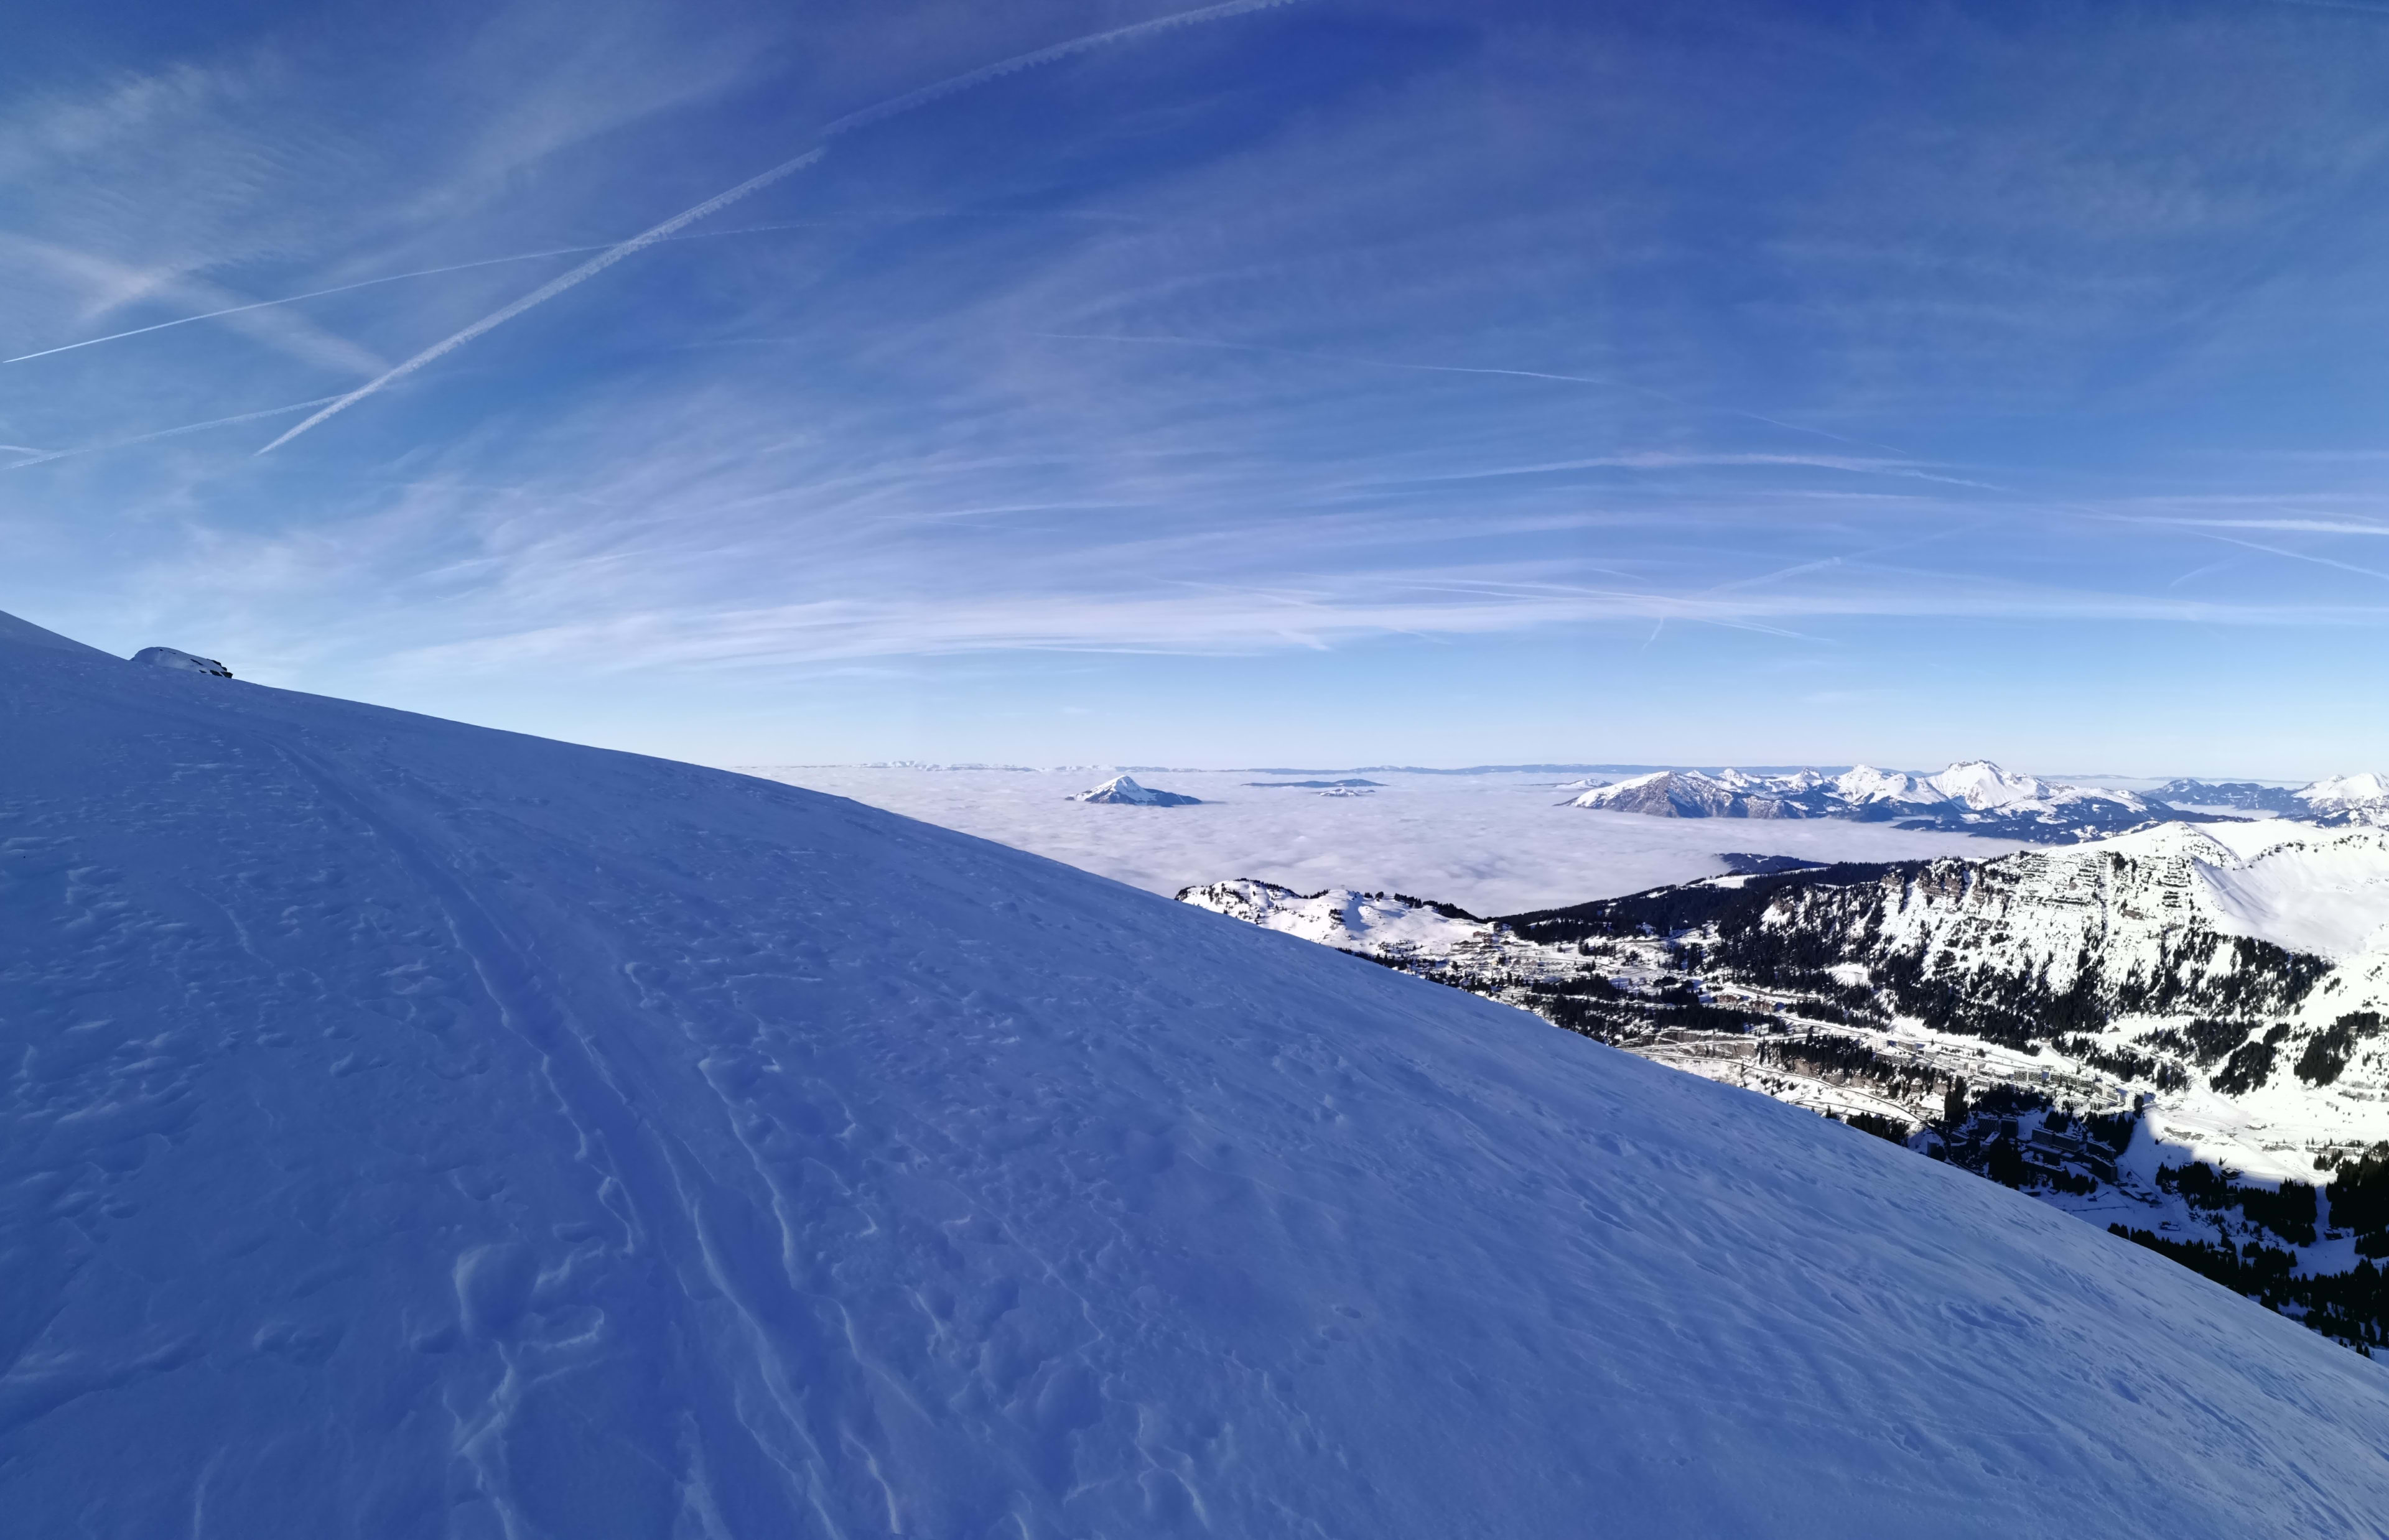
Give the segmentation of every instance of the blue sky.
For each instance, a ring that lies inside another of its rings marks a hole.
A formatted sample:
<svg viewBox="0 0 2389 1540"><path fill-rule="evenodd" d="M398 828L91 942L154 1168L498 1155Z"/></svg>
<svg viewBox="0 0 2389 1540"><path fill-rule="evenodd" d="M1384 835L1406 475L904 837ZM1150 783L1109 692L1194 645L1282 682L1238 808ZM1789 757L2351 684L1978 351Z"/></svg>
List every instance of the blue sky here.
<svg viewBox="0 0 2389 1540"><path fill-rule="evenodd" d="M1539 761L1931 763L1979 753L2040 771L2306 775L2388 764L2389 382L2389 7L2307 3L1843 6L1335 3L1232 7L990 73L989 65L1188 10L1145 3L160 5L49 7L0 62L0 607L123 653L157 642L223 656L243 678L717 763L911 758L1182 764ZM613 248L817 148L817 158L627 254Z"/></svg>

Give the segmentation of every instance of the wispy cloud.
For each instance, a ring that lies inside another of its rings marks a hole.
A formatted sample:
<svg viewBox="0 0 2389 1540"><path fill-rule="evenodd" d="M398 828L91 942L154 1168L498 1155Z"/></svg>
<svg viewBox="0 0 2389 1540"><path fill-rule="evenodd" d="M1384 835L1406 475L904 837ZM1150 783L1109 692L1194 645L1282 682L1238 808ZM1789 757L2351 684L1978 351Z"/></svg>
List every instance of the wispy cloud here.
<svg viewBox="0 0 2389 1540"><path fill-rule="evenodd" d="M87 316L104 314L137 300L160 299L212 306L211 316L223 317L247 335L303 363L344 373L371 374L383 368L383 361L372 351L294 315L251 313L265 308L249 303L224 305L227 291L189 273L162 268L137 268L93 252L80 251L23 236L0 235L0 260L41 269L79 289L86 299L82 312Z"/></svg>
<svg viewBox="0 0 2389 1540"><path fill-rule="evenodd" d="M2155 697L2215 630L2284 678L2384 621L2368 543L2389 528L2368 418L2388 217L2367 194L2389 161L2375 100L2389 39L2256 5L2172 16L1967 6L1875 21L1727 5L1714 28L1640 27L1595 7L1160 8L1167 0L756 8L727 0L505 0L389 33L383 47L269 20L204 57L130 36L0 106L12 234L0 246L1 601L137 614L143 639L247 651L296 682L537 714L604 668L608 713L671 713L698 675L778 708L780 681L869 667L929 683L1060 654L1207 659L1317 649L1296 667L1119 665L1127 690L1301 719L1328 688L1386 717L1606 721L1618 702L1797 731L1804 715L1769 669L1823 657L1848 708L1934 672L1993 703L2013 671L2099 655L2109 701ZM2050 720L2089 707L2021 686ZM85 38L71 6L38 22Z"/></svg>
<svg viewBox="0 0 2389 1540"><path fill-rule="evenodd" d="M357 281L294 295L245 302L0 359L0 364L17 363L186 325L360 290L386 284L467 271L478 268L605 249L601 247L580 247L485 259Z"/></svg>
<svg viewBox="0 0 2389 1540"><path fill-rule="evenodd" d="M621 243L424 350L360 388L335 400L258 451L260 455L269 452L379 390L634 254L667 238L679 230L819 160L827 149L819 146L780 164Z"/></svg>
<svg viewBox="0 0 2389 1540"><path fill-rule="evenodd" d="M1298 3L1295 0L1229 0L1220 4L1087 35L1002 59L843 116L824 126L815 136L822 142L608 248L588 261L419 352L298 424L256 452L268 453L400 379L683 229L823 159L832 140L1003 76L1149 34Z"/></svg>
<svg viewBox="0 0 2389 1540"><path fill-rule="evenodd" d="M2131 522L2188 529L2231 529L2375 537L2389 536L2389 523L2356 520L2306 517L2289 517L2230 519L2178 517L2166 518L2140 517Z"/></svg>
<svg viewBox="0 0 2389 1540"><path fill-rule="evenodd" d="M2280 558L2306 563L2366 577L2389 580L2389 572L2308 553L2292 551L2274 546L2221 536L2208 536L2213 540Z"/></svg>
<svg viewBox="0 0 2389 1540"><path fill-rule="evenodd" d="M1682 406L1695 406L1684 398L1638 382L1605 376L1520 368L1461 365L1397 361L1207 338L1123 336L1095 333L1041 332L1033 335L1053 340L1220 349L1312 360L1357 367L1412 372L1523 379L1635 390ZM1853 444L1869 442L1825 429L1731 406L1714 406L1706 410L1791 431Z"/></svg>
<svg viewBox="0 0 2389 1540"><path fill-rule="evenodd" d="M60 460L136 446L222 427L266 420L305 411L339 398L326 397L268 408L264 408L57 451L24 450L30 457L2 467L0 471L22 469ZM0 449L19 448L0 444Z"/></svg>
<svg viewBox="0 0 2389 1540"><path fill-rule="evenodd" d="M1757 452L1639 452L1517 465L1443 472L1424 480L1468 480L1603 469L1654 470L1750 467L1801 467L1906 477L1991 491L2006 490L1992 483L1950 476L1909 462L1858 457Z"/></svg>

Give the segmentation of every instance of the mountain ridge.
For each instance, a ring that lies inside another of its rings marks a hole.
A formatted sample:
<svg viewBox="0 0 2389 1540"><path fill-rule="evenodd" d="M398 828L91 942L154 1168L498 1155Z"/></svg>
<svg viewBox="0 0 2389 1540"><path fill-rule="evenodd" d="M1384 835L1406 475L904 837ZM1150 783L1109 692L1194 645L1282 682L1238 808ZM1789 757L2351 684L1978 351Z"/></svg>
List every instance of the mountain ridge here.
<svg viewBox="0 0 2389 1540"><path fill-rule="evenodd" d="M1930 776L1859 765L1834 777L1811 770L1782 774L1664 770L1583 790L1569 806L1672 818L1795 819L1837 818L2057 844L2100 839L2165 821L2220 821L2247 810L2326 823L2389 822L2389 779L2371 774L2331 777L2293 790L2264 787L2253 783L2210 783L2178 779L2163 787L2180 801L2103 786L2050 782L2007 771L1988 760L1966 760Z"/></svg>

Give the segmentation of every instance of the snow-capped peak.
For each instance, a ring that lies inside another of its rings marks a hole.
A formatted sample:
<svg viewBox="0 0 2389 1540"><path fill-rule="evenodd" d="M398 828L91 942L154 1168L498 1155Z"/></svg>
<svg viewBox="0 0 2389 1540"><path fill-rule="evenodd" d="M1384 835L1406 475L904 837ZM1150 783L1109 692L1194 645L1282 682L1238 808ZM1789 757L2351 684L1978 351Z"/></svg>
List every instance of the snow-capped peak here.
<svg viewBox="0 0 2389 1540"><path fill-rule="evenodd" d="M1599 807L1616 799L1616 795L1670 783L1679 774L1690 776L1695 773L1658 770L1624 778L1613 783L1591 783L1585 793L1575 800L1573 805L1582 807Z"/></svg>
<svg viewBox="0 0 2389 1540"><path fill-rule="evenodd" d="M1099 804L1118 804L1159 807L1198 805L1200 798L1143 786L1130 776L1123 774L1074 796L1073 800Z"/></svg>
<svg viewBox="0 0 2389 1540"><path fill-rule="evenodd" d="M1942 794L1926 786L1917 778L1904 772L1885 771L1861 763L1830 783L1836 794L1850 803L1897 802L1905 803L1943 800Z"/></svg>
<svg viewBox="0 0 2389 1540"><path fill-rule="evenodd" d="M2011 774L1991 761L1981 759L1955 762L1936 775L1925 779L1924 783L1945 796L1978 809L2002 808L2024 802L2049 801L2050 787L2031 776Z"/></svg>
<svg viewBox="0 0 2389 1540"><path fill-rule="evenodd" d="M2297 790L2293 795L2319 814L2389 810L2389 777L2377 771L2328 777Z"/></svg>
<svg viewBox="0 0 2389 1540"><path fill-rule="evenodd" d="M1579 808L1667 817L1705 818L1709 817L1769 818L1807 816L1802 810L1784 804L1780 795L1769 795L1773 783L1732 770L1713 777L1695 770L1662 770L1637 776L1582 793L1569 805Z"/></svg>

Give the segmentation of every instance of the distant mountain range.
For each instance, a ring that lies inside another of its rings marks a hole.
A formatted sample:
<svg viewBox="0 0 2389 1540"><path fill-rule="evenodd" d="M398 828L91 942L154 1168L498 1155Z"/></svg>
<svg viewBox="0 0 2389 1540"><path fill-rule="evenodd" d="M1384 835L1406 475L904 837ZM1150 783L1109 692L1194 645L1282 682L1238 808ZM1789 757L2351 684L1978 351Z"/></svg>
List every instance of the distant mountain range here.
<svg viewBox="0 0 2389 1540"><path fill-rule="evenodd" d="M2249 782L2211 783L2181 778L2147 793L2049 781L2011 772L1987 760L1969 760L1930 775L1858 766L1836 776L1808 770L1783 775L1668 769L1588 789L1573 800L1574 807L1661 817L1772 820L1835 818L2054 844L2102 838L2161 822L2203 822L2274 815L2329 824L2389 823L2389 779L2377 774L2336 776L2293 790Z"/></svg>

